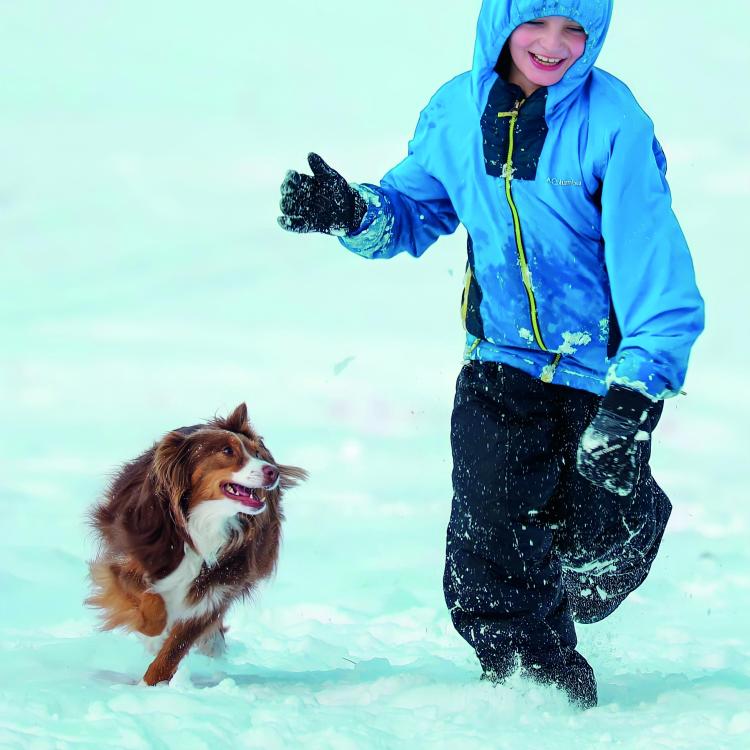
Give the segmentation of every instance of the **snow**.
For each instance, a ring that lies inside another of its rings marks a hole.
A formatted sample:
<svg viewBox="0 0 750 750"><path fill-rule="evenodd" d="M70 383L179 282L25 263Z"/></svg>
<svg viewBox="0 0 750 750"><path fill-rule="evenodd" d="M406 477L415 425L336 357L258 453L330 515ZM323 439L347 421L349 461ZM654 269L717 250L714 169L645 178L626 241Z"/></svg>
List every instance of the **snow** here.
<svg viewBox="0 0 750 750"><path fill-rule="evenodd" d="M290 0L263 5L232 0L216 5L115 0L104 4L28 1L0 6L0 43L7 65L0 83L0 250L2 257L0 404L0 581L4 616L0 620L0 749L205 748L670 748L745 750L750 744L750 501L746 479L750 421L746 228L747 100L737 96L734 71L748 69L747 4L730 0L719 15L672 0L619 3L601 65L627 81L653 119L668 157L675 207L692 246L710 327L696 346L684 397L671 400L654 438L654 472L676 506L650 580L604 623L579 627L580 647L599 675L600 707L577 713L559 693L514 679L497 689L481 681L471 649L453 632L442 598L443 543L451 503L449 417L463 346L458 310L465 259L464 234L445 239L421 258L363 263L330 238L289 236L276 227L278 187L288 168L304 169L306 152L316 150L350 180L372 181L402 156L420 110L438 85L469 65L478 5L385 1L368 7L365 34L361 5L332 0L322 6ZM190 654L169 686L140 686L149 657L138 638L96 631L96 614L85 609L86 563L95 550L83 516L116 469L169 429L227 412L242 401L276 457L311 471L309 482L288 492L284 541L278 574L253 600L232 610L225 658Z"/></svg>
<svg viewBox="0 0 750 750"><path fill-rule="evenodd" d="M534 338L533 334L529 329L525 328L519 328L519 334L527 343L532 344L534 343Z"/></svg>
<svg viewBox="0 0 750 750"><path fill-rule="evenodd" d="M558 350L562 355L571 355L576 353L578 347L586 345L590 343L592 339L591 335L587 332L569 332L567 331L562 333L563 339L563 343Z"/></svg>

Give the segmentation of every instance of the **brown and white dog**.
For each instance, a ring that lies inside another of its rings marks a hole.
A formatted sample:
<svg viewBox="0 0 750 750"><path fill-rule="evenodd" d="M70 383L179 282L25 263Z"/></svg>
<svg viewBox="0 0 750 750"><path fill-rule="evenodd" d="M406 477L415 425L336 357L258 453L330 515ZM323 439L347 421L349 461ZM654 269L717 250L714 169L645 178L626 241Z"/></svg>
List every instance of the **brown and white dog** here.
<svg viewBox="0 0 750 750"><path fill-rule="evenodd" d="M223 618L233 602L249 594L258 581L271 575L278 560L282 518L282 492L308 476L300 467L278 465L248 421L244 402L227 417L171 432L135 460L123 466L110 485L102 501L91 510L90 521L102 544L97 558L89 565L94 592L86 604L102 609L103 629L121 628L159 639L159 651L142 679L150 686L171 679L183 657L195 643L210 655L222 652L224 644Z"/></svg>

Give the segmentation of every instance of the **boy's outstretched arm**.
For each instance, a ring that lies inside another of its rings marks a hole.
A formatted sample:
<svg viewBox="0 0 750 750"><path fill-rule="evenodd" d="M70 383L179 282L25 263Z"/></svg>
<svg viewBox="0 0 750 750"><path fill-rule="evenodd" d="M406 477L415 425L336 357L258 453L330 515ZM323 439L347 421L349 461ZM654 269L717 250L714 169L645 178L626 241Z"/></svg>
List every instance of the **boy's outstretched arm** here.
<svg viewBox="0 0 750 750"><path fill-rule="evenodd" d="M442 184L424 170L412 153L407 158L386 174L379 186L368 184L354 185L367 204L367 212L359 230L352 235L340 237L340 242L348 249L364 258L388 258L405 251L418 258L441 236L456 231L459 221L451 202Z"/></svg>
<svg viewBox="0 0 750 750"><path fill-rule="evenodd" d="M679 393L685 378L691 348L704 326L704 305L697 287L689 248L671 207L671 194L665 178L666 162L649 118L640 111L627 118L612 140L609 159L602 181L602 233L613 305L622 334L622 341L608 374L608 385L618 385L640 392L654 401Z"/></svg>
<svg viewBox="0 0 750 750"><path fill-rule="evenodd" d="M442 235L452 233L459 223L450 201L441 184L425 172L410 156L385 176L380 186L350 183L314 152L307 156L313 175L289 171L281 187L279 225L285 230L297 233L320 232L338 236L342 244L354 253L367 258L388 258L404 251L418 257Z"/></svg>
<svg viewBox="0 0 750 750"><path fill-rule="evenodd" d="M281 215L278 220L281 227L294 232L322 232L337 235L346 248L365 258L389 258L404 251L418 257L442 235L454 232L460 222L444 186L420 164L414 152L430 128L429 106L421 115L407 158L386 174L380 185L349 183L314 153L308 157L312 176L289 171L281 187Z"/></svg>

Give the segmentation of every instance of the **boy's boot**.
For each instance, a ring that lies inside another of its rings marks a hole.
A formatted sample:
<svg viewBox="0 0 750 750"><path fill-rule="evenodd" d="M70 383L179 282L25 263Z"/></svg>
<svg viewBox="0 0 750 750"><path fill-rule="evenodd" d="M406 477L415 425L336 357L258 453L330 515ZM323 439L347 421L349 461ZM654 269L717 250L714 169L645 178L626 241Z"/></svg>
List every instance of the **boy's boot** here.
<svg viewBox="0 0 750 750"><path fill-rule="evenodd" d="M596 679L593 670L584 657L576 651L572 651L564 663L552 665L544 665L530 664L522 668L522 674L536 682L547 685L553 685L564 691L572 704L584 710L590 708L596 707L598 700Z"/></svg>
<svg viewBox="0 0 750 750"><path fill-rule="evenodd" d="M483 669L482 679L500 685L517 669L520 658L522 676L542 685L552 685L563 691L572 705L585 709L596 707L598 699L596 682L593 670L584 657L576 651L570 651L562 661L554 663L540 663L536 660L515 655L499 661L495 660L491 663L482 663Z"/></svg>

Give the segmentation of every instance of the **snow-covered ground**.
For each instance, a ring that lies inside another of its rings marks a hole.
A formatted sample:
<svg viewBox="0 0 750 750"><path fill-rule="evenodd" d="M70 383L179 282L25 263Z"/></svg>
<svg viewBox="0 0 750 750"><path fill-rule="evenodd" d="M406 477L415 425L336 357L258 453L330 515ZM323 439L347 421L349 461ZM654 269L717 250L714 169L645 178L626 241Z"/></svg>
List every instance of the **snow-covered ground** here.
<svg viewBox="0 0 750 750"><path fill-rule="evenodd" d="M747 95L741 92L750 57L745 37L750 17L746 0L699 6L673 0L620 2L601 65L627 80L655 121L669 159L675 205L691 244L708 309L708 329L695 350L686 396L669 404L656 440L654 470L676 508L650 580L605 623L580 628L581 647L599 675L601 707L579 714L556 692L515 681L497 689L482 683L471 651L452 630L441 592L443 543L451 496L448 419L463 346L458 307L465 254L463 233L442 241L420 261L362 262L327 238L288 236L275 226L279 181L314 148L352 180L375 180L401 157L419 111L438 84L470 65L478 3L380 2L215 2L0 2L0 321L0 603L0 748L9 748L324 748L750 748L750 495L745 484L750 444L747 203L750 198ZM310 469L311 481L288 494L284 547L277 576L253 602L232 612L228 656L219 663L191 654L169 687L137 686L149 659L134 636L97 632L94 614L82 608L93 542L83 516L114 470L170 428L226 412L243 399L278 459Z"/></svg>

